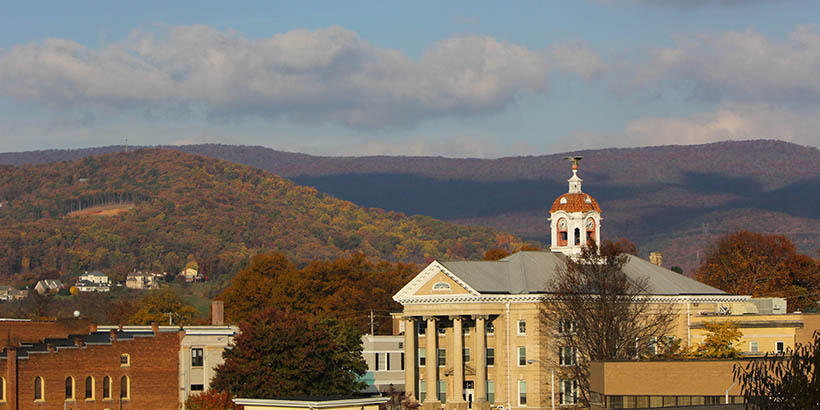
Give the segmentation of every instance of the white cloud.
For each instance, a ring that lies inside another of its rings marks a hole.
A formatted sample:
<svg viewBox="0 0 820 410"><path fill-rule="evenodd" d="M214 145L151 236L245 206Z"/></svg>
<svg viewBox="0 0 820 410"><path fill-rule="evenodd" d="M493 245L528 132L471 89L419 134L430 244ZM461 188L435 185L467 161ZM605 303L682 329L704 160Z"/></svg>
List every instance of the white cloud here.
<svg viewBox="0 0 820 410"><path fill-rule="evenodd" d="M794 30L786 41L773 40L751 30L718 34L703 34L679 39L675 47L657 50L647 64L632 67L634 74L631 85L640 87L657 86L666 83L685 89L696 99L701 100L797 104L804 103L816 104L820 102L820 25L801 25Z"/></svg>
<svg viewBox="0 0 820 410"><path fill-rule="evenodd" d="M621 133L610 134L598 133L580 130L551 147L552 151L559 151L589 148L627 147L678 144L682 145L697 144L728 140L774 139L812 146L820 146L820 110L810 110L803 112L796 112L783 107L773 107L761 104L728 104L715 111L696 114L689 117L645 117L630 122Z"/></svg>
<svg viewBox="0 0 820 410"><path fill-rule="evenodd" d="M315 31L300 29L260 39L250 39L237 33L220 31L204 26L175 26L159 29L158 33L137 30L128 38L100 49L91 49L70 40L51 38L39 43L20 45L0 54L0 95L47 106L65 107L137 109L150 115L155 112L175 112L182 116L204 111L210 118L235 119L253 116L271 119L285 118L304 123L338 123L358 129L411 125L426 118L492 113L505 109L522 94L547 92L547 58L545 54L489 37L476 35L451 37L433 45L416 61L396 50L375 47L350 30L335 26Z"/></svg>
<svg viewBox="0 0 820 410"><path fill-rule="evenodd" d="M550 51L551 63L561 71L572 72L576 73L588 81L595 81L607 70L607 66L598 54L591 50L585 42L581 41L569 41L554 46Z"/></svg>

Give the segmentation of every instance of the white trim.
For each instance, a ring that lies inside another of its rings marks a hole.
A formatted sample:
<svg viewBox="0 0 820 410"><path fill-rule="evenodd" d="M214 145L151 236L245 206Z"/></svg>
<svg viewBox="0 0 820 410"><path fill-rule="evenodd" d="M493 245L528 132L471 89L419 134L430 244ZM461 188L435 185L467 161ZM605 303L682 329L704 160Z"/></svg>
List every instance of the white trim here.
<svg viewBox="0 0 820 410"><path fill-rule="evenodd" d="M375 397L371 398L344 399L340 400L316 401L285 400L267 399L238 398L234 398L233 402L240 405L275 407L310 408L323 408L340 407L359 406L371 404L381 404L385 403L390 399L387 397Z"/></svg>
<svg viewBox="0 0 820 410"><path fill-rule="evenodd" d="M397 294L393 299L403 305L417 305L463 303L530 303L557 300L558 296L551 294L534 294L512 295L507 294L491 295L442 295L414 296L402 298ZM649 303L683 304L688 303L734 303L747 301L752 297L745 295L663 295L647 295L636 297L642 299L648 299Z"/></svg>
<svg viewBox="0 0 820 410"><path fill-rule="evenodd" d="M461 279L448 270L438 261L434 260L392 297L396 301L414 297L415 293L419 291L423 285L430 281L433 277L439 273L444 274L463 288L471 295L478 296L479 292L474 289Z"/></svg>

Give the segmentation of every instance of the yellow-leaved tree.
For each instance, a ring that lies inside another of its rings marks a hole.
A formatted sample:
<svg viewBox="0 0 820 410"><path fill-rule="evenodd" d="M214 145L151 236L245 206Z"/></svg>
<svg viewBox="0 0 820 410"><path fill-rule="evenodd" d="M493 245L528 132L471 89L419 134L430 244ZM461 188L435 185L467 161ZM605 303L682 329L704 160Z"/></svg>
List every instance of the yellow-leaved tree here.
<svg viewBox="0 0 820 410"><path fill-rule="evenodd" d="M131 316L130 320L131 324L146 325L153 323L153 322L179 324L191 323L197 314L197 310L191 305L184 301L173 289L167 288L151 291L139 301L136 312Z"/></svg>
<svg viewBox="0 0 820 410"><path fill-rule="evenodd" d="M708 322L704 324L705 328L709 332L706 338L696 349L694 353L696 357L707 358L738 358L742 356L741 352L734 346L743 336L736 323L731 321L721 322Z"/></svg>

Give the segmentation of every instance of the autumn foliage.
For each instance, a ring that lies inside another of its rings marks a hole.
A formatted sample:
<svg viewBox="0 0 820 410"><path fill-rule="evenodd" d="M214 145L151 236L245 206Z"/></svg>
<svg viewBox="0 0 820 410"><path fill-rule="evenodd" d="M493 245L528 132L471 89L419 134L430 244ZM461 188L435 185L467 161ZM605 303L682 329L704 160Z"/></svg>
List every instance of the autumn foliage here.
<svg viewBox="0 0 820 410"><path fill-rule="evenodd" d="M417 266L401 263L373 262L360 253L330 261L315 261L302 268L298 267L283 254L274 252L255 256L248 267L239 272L220 298L225 301L226 318L229 322L238 323L249 318L261 308L270 307L297 312L321 313L326 315L349 320L357 325L360 330L369 332L369 314L372 309L376 320L376 333L388 334L392 331L389 311L400 308L391 298L417 271Z"/></svg>
<svg viewBox="0 0 820 410"><path fill-rule="evenodd" d="M208 391L190 395L185 402L184 408L187 410L242 410L243 406L235 404L232 400L232 397L228 393L214 389L209 389Z"/></svg>
<svg viewBox="0 0 820 410"><path fill-rule="evenodd" d="M497 232L491 229L458 225L423 216L412 216L376 209L367 209L261 170L224 161L169 150L150 149L127 153L115 153L76 161L0 168L0 244L0 274L19 273L36 275L43 271L75 272L101 270L117 281L133 270L176 273L183 268L190 254L197 261L201 272L212 279L222 275L232 275L247 265L252 255L271 250L284 252L295 260L329 259L359 252L376 259L420 263L431 258L478 259L489 247L514 247L521 242L511 235ZM119 203L133 204L133 208L120 214L104 217L66 217L69 213L85 207Z"/></svg>
<svg viewBox="0 0 820 410"><path fill-rule="evenodd" d="M695 279L733 294L760 296L790 297L788 306L791 311L813 305L818 295L811 295L820 289L820 273L817 262L805 255L799 254L791 241L781 235L769 235L743 231L721 237L712 246L703 263L695 273Z"/></svg>

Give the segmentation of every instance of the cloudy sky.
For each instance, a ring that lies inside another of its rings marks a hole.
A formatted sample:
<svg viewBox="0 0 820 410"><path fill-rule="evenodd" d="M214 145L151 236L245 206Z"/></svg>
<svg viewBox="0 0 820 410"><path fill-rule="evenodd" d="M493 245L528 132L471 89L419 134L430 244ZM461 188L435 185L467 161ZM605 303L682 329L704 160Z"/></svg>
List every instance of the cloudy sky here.
<svg viewBox="0 0 820 410"><path fill-rule="evenodd" d="M292 2L160 1L120 2L79 0L68 2L8 2L0 13L0 151L86 147L119 144L150 145L212 142L251 145L323 155L397 154L490 157L539 154L591 148L700 143L731 139L775 138L812 146L820 146L820 3L815 0L597 0L514 2L441 1L427 2Z"/></svg>

